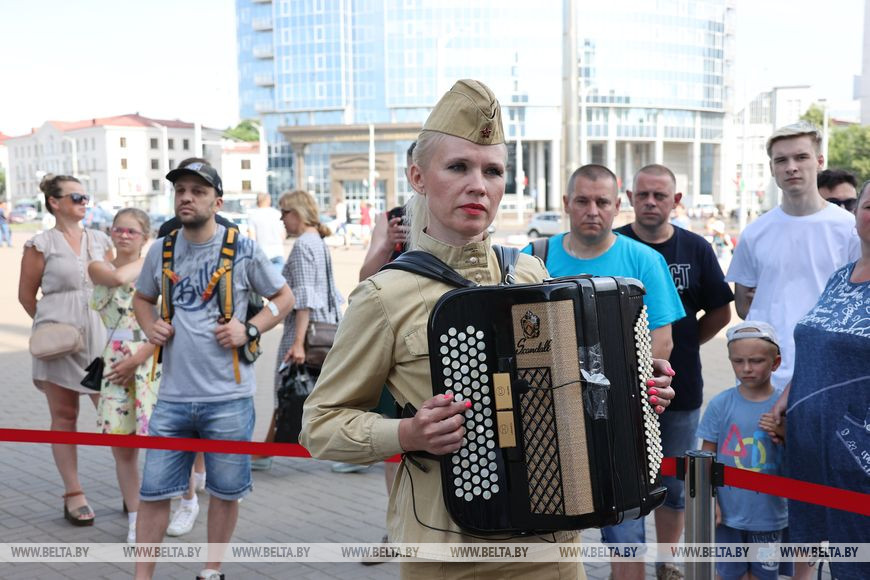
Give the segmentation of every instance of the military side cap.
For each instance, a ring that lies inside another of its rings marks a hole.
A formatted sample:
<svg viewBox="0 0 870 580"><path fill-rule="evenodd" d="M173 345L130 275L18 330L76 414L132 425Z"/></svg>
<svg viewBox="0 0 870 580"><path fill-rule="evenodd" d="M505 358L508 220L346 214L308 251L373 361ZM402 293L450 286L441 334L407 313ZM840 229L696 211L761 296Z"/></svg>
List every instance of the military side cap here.
<svg viewBox="0 0 870 580"><path fill-rule="evenodd" d="M434 131L462 138L479 145L489 145L505 143L499 103L492 91L486 85L474 80L465 79L459 81L439 100L423 126L423 131Z"/></svg>

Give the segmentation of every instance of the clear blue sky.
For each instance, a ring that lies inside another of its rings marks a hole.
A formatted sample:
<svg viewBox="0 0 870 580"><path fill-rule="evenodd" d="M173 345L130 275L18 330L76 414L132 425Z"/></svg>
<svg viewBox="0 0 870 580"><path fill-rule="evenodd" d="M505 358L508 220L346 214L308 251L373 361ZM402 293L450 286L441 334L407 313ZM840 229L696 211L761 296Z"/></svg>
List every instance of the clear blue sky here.
<svg viewBox="0 0 870 580"><path fill-rule="evenodd" d="M134 112L153 117L197 120L209 126L225 127L238 121L234 0L0 0L0 131L15 136L50 119L74 120ZM852 99L852 76L860 74L864 2L860 0L738 0L737 83L735 95L738 106L743 100L743 79L748 83L747 97L774 85L813 84L836 106Z"/></svg>

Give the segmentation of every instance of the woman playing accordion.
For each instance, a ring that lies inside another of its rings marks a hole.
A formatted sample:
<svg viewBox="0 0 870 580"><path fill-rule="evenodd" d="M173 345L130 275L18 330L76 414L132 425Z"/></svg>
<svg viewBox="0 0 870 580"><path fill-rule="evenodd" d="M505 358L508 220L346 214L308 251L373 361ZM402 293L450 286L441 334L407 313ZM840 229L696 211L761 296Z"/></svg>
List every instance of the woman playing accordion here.
<svg viewBox="0 0 870 580"><path fill-rule="evenodd" d="M361 283L350 296L349 305L316 386L305 405L300 442L317 458L370 465L400 453L423 452L439 456L459 451L464 437L464 414L472 402L447 395L432 396L427 325L432 308L451 285L398 270L384 270ZM474 80L461 80L443 96L430 115L418 138L409 175L414 189L420 192L422 210L412 217L412 248L434 255L465 278L481 285L496 285L502 280L502 271L487 234L505 190L505 168L507 157L499 103L489 88ZM454 524L444 506L439 460L418 456L404 460L389 498L388 530L391 541L406 543L442 543L473 542L475 538ZM579 563L525 563L492 563L401 563L402 577L447 578L498 578L529 573L541 578L585 577ZM520 254L514 272L515 283L539 283L549 275L538 258ZM384 383L400 405L417 411L412 417L391 420L368 410L376 408ZM657 400L653 401L656 412L661 413L673 397L667 361L655 361ZM578 542L578 533L571 531L510 540L514 542Z"/></svg>

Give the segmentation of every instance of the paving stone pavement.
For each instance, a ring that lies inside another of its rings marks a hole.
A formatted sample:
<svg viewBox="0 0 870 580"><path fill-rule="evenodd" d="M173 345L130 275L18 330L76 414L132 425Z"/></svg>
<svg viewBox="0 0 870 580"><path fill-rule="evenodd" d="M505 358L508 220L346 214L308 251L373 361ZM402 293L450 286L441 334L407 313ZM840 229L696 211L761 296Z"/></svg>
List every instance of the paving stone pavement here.
<svg viewBox="0 0 870 580"><path fill-rule="evenodd" d="M365 473L341 474L331 472L329 463L303 459L277 458L271 471L254 473L255 490L242 504L233 542L378 542L384 532L385 497L382 466L375 466ZM79 447L79 469L83 487L96 514L95 526L75 529L62 519L62 486L48 445L0 442L0 542L122 542L126 535L126 517L121 510L121 495L117 486L110 448L101 447ZM28 236L19 232L14 249L0 248L0 270L8 273L7 281L0 284L0 362L3 403L0 407L0 427L48 429L49 415L44 397L33 387L27 342L30 332L30 321L17 302L18 275L23 242ZM398 577L398 564L367 566L353 563L299 564L230 563L223 567L228 578L373 579ZM69 564L35 563L31 564L0 564L0 577L5 578L127 578L133 574L130 564ZM256 439L261 441L271 416L272 394L271 378L281 329L276 329L264 336L264 355L257 364L258 386ZM733 384L733 376L724 354L724 338L720 335L703 348L708 398ZM333 249L337 283L345 296L352 290L363 255L361 248ZM179 539L166 538L167 543L206 542L207 495L200 495L201 512L193 532ZM200 569L200 564L160 563L156 577L192 579ZM95 432L95 408L83 398L78 429ZM608 564L587 564L588 578L605 579L609 573ZM599 539L597 530L587 530L582 536L591 542ZM651 517L647 520L648 537L654 538ZM647 572L654 577L651 565Z"/></svg>

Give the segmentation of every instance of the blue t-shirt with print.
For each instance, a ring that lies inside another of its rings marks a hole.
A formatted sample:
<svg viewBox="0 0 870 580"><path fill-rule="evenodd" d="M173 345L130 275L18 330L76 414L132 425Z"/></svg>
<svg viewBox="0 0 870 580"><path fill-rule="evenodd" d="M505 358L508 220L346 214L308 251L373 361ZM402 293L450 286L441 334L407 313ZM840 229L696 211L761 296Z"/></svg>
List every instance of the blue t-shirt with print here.
<svg viewBox="0 0 870 580"><path fill-rule="evenodd" d="M647 305L650 329L655 329L675 322L686 315L666 262L659 252L617 233L615 242L608 250L598 257L590 259L575 258L566 252L563 246L563 239L566 234L560 234L550 238L547 252L546 267L550 275L554 277L587 274L598 276L616 276L637 278L644 286L647 292L643 302ZM530 255L533 246L529 245L521 251Z"/></svg>
<svg viewBox="0 0 870 580"><path fill-rule="evenodd" d="M761 415L770 411L782 392L777 390L767 399L760 401L749 401L742 395L736 386L719 394L711 400L699 424L696 434L702 440L717 443L717 460L727 466L775 475L783 475L783 446L772 441L767 433L758 427ZM759 532L780 530L787 527L788 520L786 499L749 490L723 486L717 493L723 524L736 529Z"/></svg>

